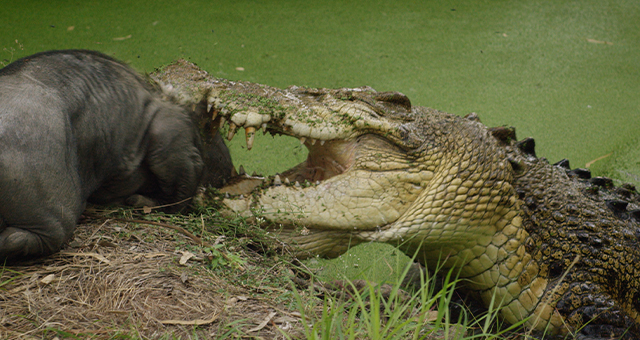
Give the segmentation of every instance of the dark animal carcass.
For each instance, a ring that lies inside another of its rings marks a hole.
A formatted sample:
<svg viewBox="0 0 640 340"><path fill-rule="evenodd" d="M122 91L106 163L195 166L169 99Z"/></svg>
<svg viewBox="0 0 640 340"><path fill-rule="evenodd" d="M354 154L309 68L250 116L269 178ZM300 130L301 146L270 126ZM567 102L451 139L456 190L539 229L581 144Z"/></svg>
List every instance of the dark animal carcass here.
<svg viewBox="0 0 640 340"><path fill-rule="evenodd" d="M183 202L168 208L173 211L183 209L201 184L221 184L221 180L231 175L232 167L228 151L219 135L202 137L198 128L198 118L194 112L163 100L155 90L130 68L108 56L94 51L68 50L45 52L17 60L0 70L0 264L6 260L19 260L46 255L58 251L71 236L87 201L94 203L121 203L130 200L167 204Z"/></svg>

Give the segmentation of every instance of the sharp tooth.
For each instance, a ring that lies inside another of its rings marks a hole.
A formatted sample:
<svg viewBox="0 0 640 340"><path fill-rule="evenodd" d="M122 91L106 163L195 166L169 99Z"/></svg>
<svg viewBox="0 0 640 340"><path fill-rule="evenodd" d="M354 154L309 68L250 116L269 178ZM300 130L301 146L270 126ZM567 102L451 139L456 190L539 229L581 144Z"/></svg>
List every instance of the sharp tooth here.
<svg viewBox="0 0 640 340"><path fill-rule="evenodd" d="M229 125L229 129L227 138L230 142L232 140L234 136L237 131L237 127L235 123L231 122Z"/></svg>
<svg viewBox="0 0 640 340"><path fill-rule="evenodd" d="M325 144L325 140L320 140L320 145L324 145Z"/></svg>
<svg viewBox="0 0 640 340"><path fill-rule="evenodd" d="M208 102L207 107L207 112L211 112L213 106L212 102Z"/></svg>
<svg viewBox="0 0 640 340"><path fill-rule="evenodd" d="M195 112L196 106L196 104L192 104L191 106L191 110L194 112Z"/></svg>
<svg viewBox="0 0 640 340"><path fill-rule="evenodd" d="M221 129L224 125L226 121L225 117L220 117L219 129L220 127Z"/></svg>
<svg viewBox="0 0 640 340"><path fill-rule="evenodd" d="M226 199L230 198L230 195L228 193L225 193L225 198L228 198Z"/></svg>
<svg viewBox="0 0 640 340"><path fill-rule="evenodd" d="M232 167L232 171L231 176L232 177L238 176L238 173L236 169L234 168L236 167Z"/></svg>
<svg viewBox="0 0 640 340"><path fill-rule="evenodd" d="M300 188L301 186L299 182L297 180L294 185L296 187Z"/></svg>
<svg viewBox="0 0 640 340"><path fill-rule="evenodd" d="M278 186L282 185L282 182L279 175L275 175L273 183L274 186ZM285 180L286 182L286 179Z"/></svg>
<svg viewBox="0 0 640 340"><path fill-rule="evenodd" d="M267 132L267 123L263 123L261 126L261 127L263 131L263 135L265 135Z"/></svg>
<svg viewBox="0 0 640 340"><path fill-rule="evenodd" d="M246 141L247 149L250 150L252 149L255 135L255 130L257 130L253 127L246 127L245 129Z"/></svg>
<svg viewBox="0 0 640 340"><path fill-rule="evenodd" d="M285 177L284 182L286 185L290 185L291 183L288 177Z"/></svg>
<svg viewBox="0 0 640 340"><path fill-rule="evenodd" d="M241 165L239 168L238 172L240 176L246 175L246 172L243 166Z"/></svg>
<svg viewBox="0 0 640 340"><path fill-rule="evenodd" d="M252 174L252 177L258 177L258 175L256 171L255 170Z"/></svg>
<svg viewBox="0 0 640 340"><path fill-rule="evenodd" d="M321 184L320 183L319 179L318 182L317 180L315 184L317 185Z"/></svg>
<svg viewBox="0 0 640 340"><path fill-rule="evenodd" d="M240 194L240 196L238 197L240 200L244 199L244 195Z"/></svg>
<svg viewBox="0 0 640 340"><path fill-rule="evenodd" d="M316 144L316 140L314 139L310 139L310 143L311 145L315 145Z"/></svg>
<svg viewBox="0 0 640 340"><path fill-rule="evenodd" d="M305 144L306 140L306 138L304 137L302 137L299 139L301 144Z"/></svg>

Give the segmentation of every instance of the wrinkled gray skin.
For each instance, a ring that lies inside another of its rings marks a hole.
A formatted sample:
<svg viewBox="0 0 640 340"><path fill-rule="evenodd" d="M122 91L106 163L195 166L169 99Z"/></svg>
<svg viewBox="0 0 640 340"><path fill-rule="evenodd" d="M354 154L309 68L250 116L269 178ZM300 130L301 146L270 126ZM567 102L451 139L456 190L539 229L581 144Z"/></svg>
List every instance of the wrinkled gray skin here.
<svg viewBox="0 0 640 340"><path fill-rule="evenodd" d="M23 58L0 70L0 262L33 258L54 253L71 237L86 202L99 203L169 204L183 202L166 209L176 212L184 208L201 184L222 185L222 181L231 174L232 166L228 151L218 134L201 139L195 115L188 110L160 99L159 95L129 67L105 55L96 52L71 50L46 52Z"/></svg>

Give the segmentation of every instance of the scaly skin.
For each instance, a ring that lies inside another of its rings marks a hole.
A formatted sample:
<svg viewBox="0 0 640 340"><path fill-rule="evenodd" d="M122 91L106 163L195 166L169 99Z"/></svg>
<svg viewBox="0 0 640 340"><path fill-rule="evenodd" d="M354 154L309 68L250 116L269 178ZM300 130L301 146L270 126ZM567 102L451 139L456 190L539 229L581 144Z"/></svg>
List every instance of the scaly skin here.
<svg viewBox="0 0 640 340"><path fill-rule="evenodd" d="M601 187L603 180L585 181L580 171L570 172L533 156L532 140L515 141L515 131L506 128L488 129L472 114L466 119L427 108L411 106L409 99L400 93L378 92L370 88L328 90L293 87L283 90L245 82L235 82L214 78L187 61L179 61L153 73L151 77L170 98L183 104L206 103L216 118L211 124L213 130L229 121L229 139L240 126L246 129L248 147L252 146L256 129L299 138L309 150L308 160L255 189L250 197L224 200L229 207L245 215L257 213L279 231L282 238L296 247L301 255L338 256L355 244L374 241L398 245L409 257L418 252L418 260L431 267L444 260L446 268L456 267L466 282L466 288L478 293L487 306L493 300L502 307L501 316L512 324L525 319L526 327L550 334L565 334L580 330L583 334L602 337L626 335L629 339L640 336L640 267L638 212L636 189L617 192ZM623 203L615 196L622 193L632 203Z"/></svg>

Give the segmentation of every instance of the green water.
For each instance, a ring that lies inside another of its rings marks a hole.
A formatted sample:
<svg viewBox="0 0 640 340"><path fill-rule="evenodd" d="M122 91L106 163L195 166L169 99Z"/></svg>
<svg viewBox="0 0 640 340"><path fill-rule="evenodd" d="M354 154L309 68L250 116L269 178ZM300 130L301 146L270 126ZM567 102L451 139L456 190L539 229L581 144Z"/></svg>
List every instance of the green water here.
<svg viewBox="0 0 640 340"><path fill-rule="evenodd" d="M190 59L216 76L283 87L294 84L318 87L346 87L368 85L378 90L395 90L407 94L415 105L428 106L461 115L476 111L486 125L516 125L519 138L534 136L538 155L553 161L568 157L573 167L581 167L602 155L613 154L592 166L597 171L640 184L640 34L640 1L557 1L264 1L26 1L4 1L0 6L0 49L0 58L7 61L43 50L73 48L96 49L128 62L140 71L150 71L179 57ZM243 164L248 171L271 173L282 170L304 159L306 153L296 140L276 139L267 136L257 140L253 151L246 152L242 138L237 137L230 146L236 164Z"/></svg>

